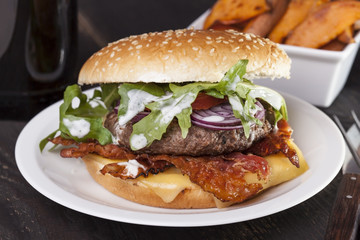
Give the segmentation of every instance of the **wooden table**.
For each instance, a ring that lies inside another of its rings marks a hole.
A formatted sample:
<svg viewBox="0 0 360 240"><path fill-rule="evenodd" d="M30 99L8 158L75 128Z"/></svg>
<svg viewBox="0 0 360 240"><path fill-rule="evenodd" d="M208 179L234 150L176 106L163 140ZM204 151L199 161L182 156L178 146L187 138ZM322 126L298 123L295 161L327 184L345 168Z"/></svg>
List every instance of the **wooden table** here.
<svg viewBox="0 0 360 240"><path fill-rule="evenodd" d="M2 112L0 125L0 239L188 239L318 239L322 239L325 233L328 219L341 177L341 173L325 188L313 197L302 203L287 210L268 216L253 220L225 225L206 227L155 227L124 223L107 220L87 215L64 207L50 200L39 193L26 182L20 173L15 163L14 148L18 135L29 119L40 110L60 97L55 97L38 102L32 101L31 106L24 105L24 110L15 107L13 112ZM90 54L109 42L131 34L167 29L184 28L205 10L215 2L202 0L196 1L175 1L171 0L153 1L127 0L115 1L78 0L78 25L79 29L76 72ZM360 54L358 54L346 85L330 108L319 108L329 115L336 113L343 122L346 128L350 126L351 120L349 113L350 109L360 110ZM1 72L1 79L7 78L16 81L22 76L17 74L15 79L11 71ZM11 65L15 55L20 58L23 54L14 52L3 64Z"/></svg>

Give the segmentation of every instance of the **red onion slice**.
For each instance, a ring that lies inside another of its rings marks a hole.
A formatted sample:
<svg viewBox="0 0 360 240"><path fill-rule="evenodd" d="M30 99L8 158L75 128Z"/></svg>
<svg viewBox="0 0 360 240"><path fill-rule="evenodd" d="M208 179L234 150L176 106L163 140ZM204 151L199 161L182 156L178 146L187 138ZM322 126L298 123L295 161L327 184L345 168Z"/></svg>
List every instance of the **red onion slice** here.
<svg viewBox="0 0 360 240"><path fill-rule="evenodd" d="M191 119L193 124L199 126L216 130L229 130L238 129L242 128L241 120L235 117L231 106L229 103L225 103L213 107L209 109L205 110L194 110L191 115ZM265 115L265 111L260 101L255 103L260 109L255 113L255 117L259 119L263 119Z"/></svg>

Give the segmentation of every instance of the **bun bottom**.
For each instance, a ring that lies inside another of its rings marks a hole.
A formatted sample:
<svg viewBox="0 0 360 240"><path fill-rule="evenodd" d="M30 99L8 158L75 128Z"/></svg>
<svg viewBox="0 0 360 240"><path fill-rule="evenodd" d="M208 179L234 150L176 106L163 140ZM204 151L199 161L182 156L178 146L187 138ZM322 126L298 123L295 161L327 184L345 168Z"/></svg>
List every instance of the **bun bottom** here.
<svg viewBox="0 0 360 240"><path fill-rule="evenodd" d="M193 184L179 192L173 201L169 202L164 202L164 200L149 187L137 179L132 179L124 180L120 178L116 178L109 174L101 175L100 170L104 165L97 160L104 161L104 159L100 156L91 154L83 157L83 161L85 162L88 171L94 180L106 189L114 194L130 201L150 206L168 208L210 208L215 207L213 195L204 191L197 185Z"/></svg>
<svg viewBox="0 0 360 240"><path fill-rule="evenodd" d="M90 154L83 157L83 160L86 165L88 171L94 180L106 189L114 194L130 201L145 205L156 207L181 209L202 208L227 207L233 203L223 203L215 198L212 194L204 191L197 185L190 182L189 177L182 175L178 169L172 169L171 174L166 173L171 169L156 175L150 175L146 178L142 177L135 179L124 180L119 178L116 178L109 174L102 175L100 172L104 165L118 161L107 159L97 155ZM296 168L283 154L279 153L265 157L270 164L271 172L267 182L261 182L264 190L271 187L292 179L304 173L309 168L299 148L292 142L289 144L297 151L299 158L300 168ZM169 192L169 189L158 189L163 180L168 181L171 186L178 184L180 186L174 188L174 192ZM256 174L248 173L244 176L248 183L254 183L259 182ZM174 182L174 176L178 179ZM168 198L168 195L175 197ZM150 184L147 180L150 179ZM151 178L155 179L154 182Z"/></svg>

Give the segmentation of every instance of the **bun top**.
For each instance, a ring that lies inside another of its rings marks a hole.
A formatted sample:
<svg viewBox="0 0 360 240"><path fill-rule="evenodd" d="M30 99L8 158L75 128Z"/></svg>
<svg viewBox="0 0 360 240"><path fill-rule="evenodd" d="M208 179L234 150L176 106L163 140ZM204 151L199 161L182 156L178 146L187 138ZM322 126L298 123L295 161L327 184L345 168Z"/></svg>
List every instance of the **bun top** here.
<svg viewBox="0 0 360 240"><path fill-rule="evenodd" d="M244 78L251 79L264 77L273 78L289 78L291 61L284 51L271 41L251 34L246 34L231 30L223 31L183 29L181 30L157 32L127 37L111 43L90 57L81 69L78 82L82 84L109 83L136 82L176 83L187 82L219 82L228 70L241 59L248 59L247 72Z"/></svg>

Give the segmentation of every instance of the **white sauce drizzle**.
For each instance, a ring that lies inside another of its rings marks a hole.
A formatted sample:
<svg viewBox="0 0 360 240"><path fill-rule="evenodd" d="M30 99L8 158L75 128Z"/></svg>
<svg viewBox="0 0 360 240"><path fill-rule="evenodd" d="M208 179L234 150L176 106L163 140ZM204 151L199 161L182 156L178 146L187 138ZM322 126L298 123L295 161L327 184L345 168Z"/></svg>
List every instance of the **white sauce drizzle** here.
<svg viewBox="0 0 360 240"><path fill-rule="evenodd" d="M145 105L153 101L157 101L169 98L173 95L171 94L167 94L161 97L158 97L144 91L136 89L131 89L133 90L128 91L127 96L128 94L129 99L127 112L123 115L119 116L119 120L118 120L120 125L124 125L139 113L145 109Z"/></svg>
<svg viewBox="0 0 360 240"><path fill-rule="evenodd" d="M249 95L254 98L261 98L265 100L276 109L278 110L281 108L282 104L283 101L281 96L278 94L269 89L268 89L256 88L258 89L254 89L249 92Z"/></svg>
<svg viewBox="0 0 360 240"><path fill-rule="evenodd" d="M240 77L237 75L236 74L234 81L230 84L228 84L227 89L229 91L236 91L237 84L241 81Z"/></svg>
<svg viewBox="0 0 360 240"><path fill-rule="evenodd" d="M132 147L133 147L135 151L136 150L143 148L147 145L147 140L145 136L143 135L145 134L133 134L130 139L130 143Z"/></svg>
<svg viewBox="0 0 360 240"><path fill-rule="evenodd" d="M90 123L87 121L83 119L77 120L72 121L66 118L64 118L63 121L64 125L67 127L70 132L71 135L80 138L82 138L87 135L90 131Z"/></svg>
<svg viewBox="0 0 360 240"><path fill-rule="evenodd" d="M95 108L100 105L104 108L106 109L106 107L104 103L101 99L100 97L97 97L95 98L90 101L89 102L89 103L92 108Z"/></svg>
<svg viewBox="0 0 360 240"><path fill-rule="evenodd" d="M241 114L243 114L243 107L240 101L236 97L230 96L229 97L229 102L231 103L233 110L235 110L239 112Z"/></svg>
<svg viewBox="0 0 360 240"><path fill-rule="evenodd" d="M80 99L78 97L74 97L72 100L71 105L73 109L77 109L80 105Z"/></svg>
<svg viewBox="0 0 360 240"><path fill-rule="evenodd" d="M172 100L169 105L163 106L161 108L161 112L163 116L163 118L161 120L161 124L170 122L174 117L176 115L182 111L182 110L187 108L191 106L191 102L194 100L195 94L194 94L190 92L190 93L185 94L178 97Z"/></svg>
<svg viewBox="0 0 360 240"><path fill-rule="evenodd" d="M204 117L203 120L209 122L220 122L224 120L224 117L220 116L207 116L209 117Z"/></svg>
<svg viewBox="0 0 360 240"><path fill-rule="evenodd" d="M132 160L127 161L129 162L120 162L116 164L120 166L125 166L125 169L127 172L126 176L135 177L138 175L138 169L141 168L145 170L145 167L136 160L134 159Z"/></svg>

